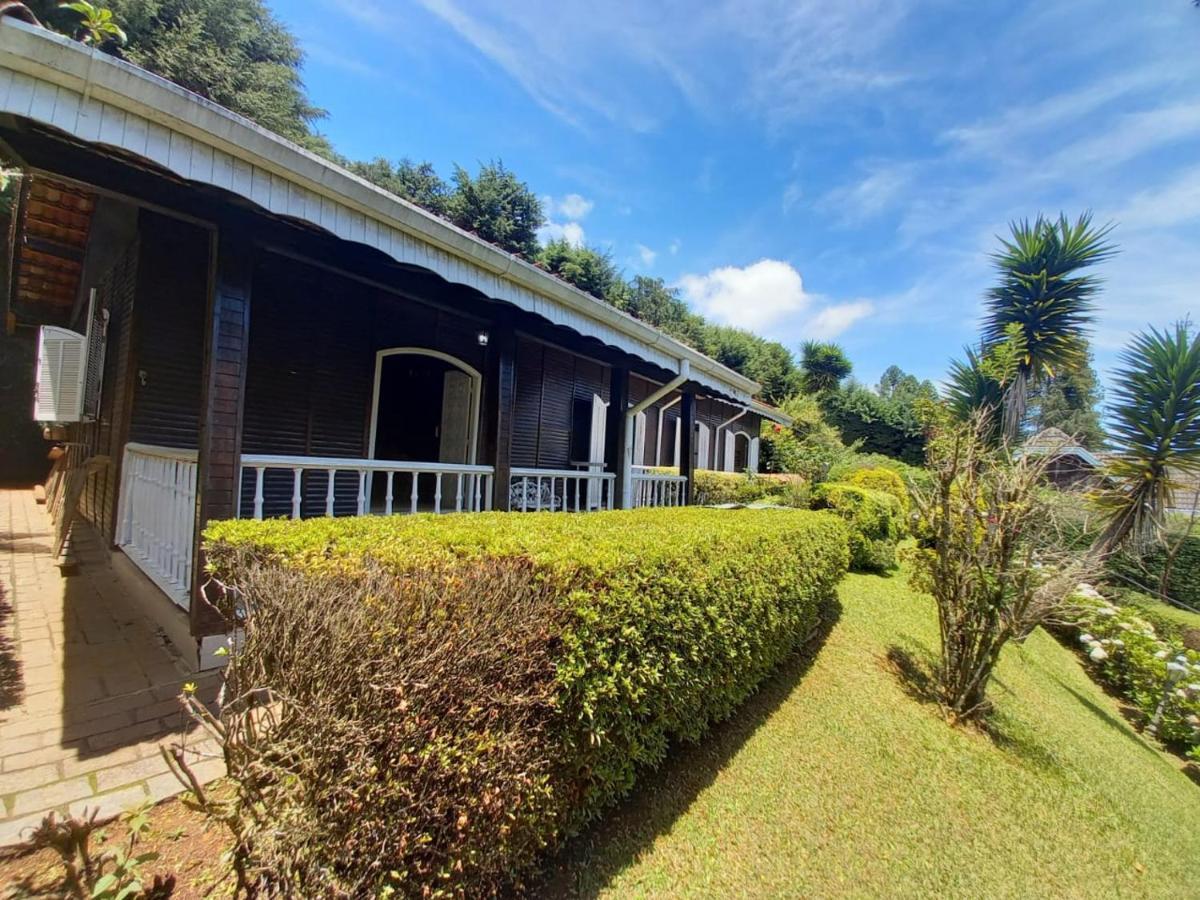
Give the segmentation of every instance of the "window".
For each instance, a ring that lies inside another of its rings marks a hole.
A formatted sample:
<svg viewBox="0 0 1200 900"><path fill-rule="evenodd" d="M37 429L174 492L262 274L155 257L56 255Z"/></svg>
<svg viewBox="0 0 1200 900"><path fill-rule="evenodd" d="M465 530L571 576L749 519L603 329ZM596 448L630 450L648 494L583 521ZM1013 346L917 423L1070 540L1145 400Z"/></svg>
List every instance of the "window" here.
<svg viewBox="0 0 1200 900"><path fill-rule="evenodd" d="M592 399L574 398L572 405L572 413L570 437L569 459L572 465L579 465L586 464L590 461L591 449L591 438L593 411L593 403Z"/></svg>

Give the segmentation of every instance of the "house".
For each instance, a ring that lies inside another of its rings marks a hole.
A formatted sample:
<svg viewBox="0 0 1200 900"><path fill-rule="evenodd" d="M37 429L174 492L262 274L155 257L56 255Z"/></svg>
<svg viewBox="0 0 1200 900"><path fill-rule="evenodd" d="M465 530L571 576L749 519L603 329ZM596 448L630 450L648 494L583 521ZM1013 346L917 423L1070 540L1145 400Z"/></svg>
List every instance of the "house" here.
<svg viewBox="0 0 1200 900"><path fill-rule="evenodd" d="M32 25L0 19L0 142L23 174L13 216L5 342L26 347L38 340L36 383L21 400L67 449L60 471L80 473L70 507L162 590L164 629L176 635L180 619L202 660L219 644L224 623L200 596L199 533L206 521L219 518L528 510L575 511L688 503L694 469L756 470L761 421L784 418L754 399L758 384L609 305L233 114L143 70Z"/></svg>
<svg viewBox="0 0 1200 900"><path fill-rule="evenodd" d="M1103 461L1099 456L1080 444L1060 429L1051 427L1041 430L1026 440L1023 448L1025 452L1038 456L1050 456L1046 468L1046 478L1055 487L1061 490L1085 490L1094 487L1102 476Z"/></svg>

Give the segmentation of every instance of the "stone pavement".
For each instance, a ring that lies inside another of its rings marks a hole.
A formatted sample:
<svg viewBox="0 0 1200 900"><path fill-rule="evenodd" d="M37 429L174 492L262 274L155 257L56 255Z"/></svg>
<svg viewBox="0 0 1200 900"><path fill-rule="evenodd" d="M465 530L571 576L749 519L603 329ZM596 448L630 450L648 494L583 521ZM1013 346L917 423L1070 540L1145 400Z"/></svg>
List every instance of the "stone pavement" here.
<svg viewBox="0 0 1200 900"><path fill-rule="evenodd" d="M75 529L72 548L78 563L74 574L64 576L52 556L53 528L43 506L37 505L30 489L0 490L0 845L18 842L51 810L72 814L98 808L102 818L182 791L159 752L159 745L182 739L184 719L176 699L184 682L195 682L205 701L213 699L219 686L219 672L192 673L166 639L129 601L129 591L147 589L113 570L108 552L94 532ZM223 774L223 764L202 732L194 730L185 738L196 774L206 781Z"/></svg>

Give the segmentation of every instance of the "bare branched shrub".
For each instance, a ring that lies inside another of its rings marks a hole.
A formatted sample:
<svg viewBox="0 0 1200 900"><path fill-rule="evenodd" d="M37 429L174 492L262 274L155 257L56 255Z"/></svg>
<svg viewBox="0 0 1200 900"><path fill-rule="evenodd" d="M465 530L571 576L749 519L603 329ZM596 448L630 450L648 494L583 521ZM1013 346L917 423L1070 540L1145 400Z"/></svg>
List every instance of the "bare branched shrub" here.
<svg viewBox="0 0 1200 900"><path fill-rule="evenodd" d="M1045 468L1051 455L1013 454L1005 446L995 447L990 413L980 412L964 425L940 420L928 445L929 464L934 477L933 487L913 493L921 530L931 538L929 547L914 551L913 585L935 597L939 618L941 653L937 676L942 702L954 721L978 720L988 712L987 688L1003 647L1011 640L1022 640L1037 626L1054 620L1080 581L1086 579L1094 564L1090 556L1070 550L1070 540L1058 522L1052 500L1043 488Z"/></svg>
<svg viewBox="0 0 1200 900"><path fill-rule="evenodd" d="M553 671L551 653L560 614L526 563L510 560L486 562L470 569L395 577L374 567L359 575L314 575L247 561L237 597L245 638L229 659L225 703L219 720L192 698L187 703L221 744L234 795L226 801L200 794L208 811L234 831L234 867L242 894L274 896L371 895L382 888L412 895L423 885L466 882L496 888L540 851L535 824L560 801L546 788L556 763L545 731L551 714Z"/></svg>

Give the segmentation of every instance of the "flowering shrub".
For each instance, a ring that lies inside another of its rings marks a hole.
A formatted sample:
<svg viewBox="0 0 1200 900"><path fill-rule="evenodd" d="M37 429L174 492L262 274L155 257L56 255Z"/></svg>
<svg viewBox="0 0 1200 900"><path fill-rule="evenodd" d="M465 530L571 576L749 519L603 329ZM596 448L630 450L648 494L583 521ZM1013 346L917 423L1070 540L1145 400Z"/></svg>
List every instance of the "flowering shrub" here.
<svg viewBox="0 0 1200 900"><path fill-rule="evenodd" d="M205 535L210 570L240 598L244 637L231 659L221 729L238 815L223 818L238 835L235 867L269 893L299 896L488 896L513 885L540 854L631 790L638 772L662 762L672 741L694 741L731 712L809 635L848 562L846 527L835 517L807 511L658 508L584 514L484 514L222 522L210 525ZM267 692L276 701L265 708L244 705Z"/></svg>
<svg viewBox="0 0 1200 900"><path fill-rule="evenodd" d="M1151 721L1162 706L1156 735L1166 743L1178 746L1200 745L1200 654L1166 637L1135 608L1108 602L1088 585L1081 585L1074 599L1077 609L1075 620L1079 644L1097 678L1117 691L1136 706ZM1192 748L1194 758L1199 747Z"/></svg>

